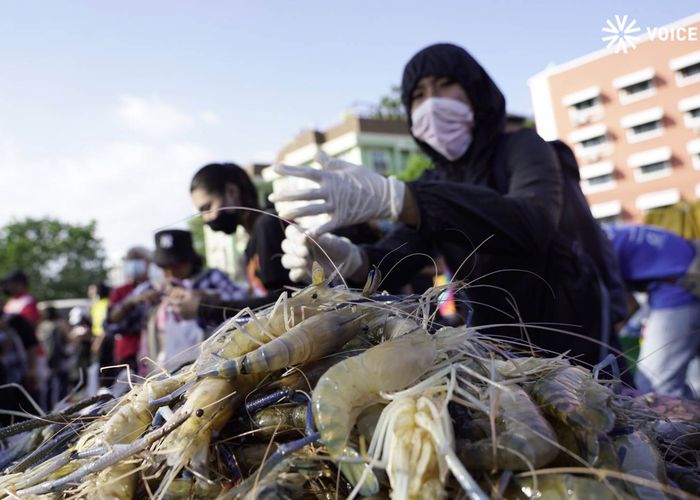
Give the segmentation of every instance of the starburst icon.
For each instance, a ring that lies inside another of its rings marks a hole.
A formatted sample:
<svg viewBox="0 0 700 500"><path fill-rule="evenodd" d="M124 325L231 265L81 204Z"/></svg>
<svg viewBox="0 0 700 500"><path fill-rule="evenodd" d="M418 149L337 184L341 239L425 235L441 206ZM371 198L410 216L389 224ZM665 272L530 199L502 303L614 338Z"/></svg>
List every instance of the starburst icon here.
<svg viewBox="0 0 700 500"><path fill-rule="evenodd" d="M615 24L609 19L606 20L606 25L602 29L603 32L611 34L601 38L603 41L608 42L607 47L609 49L614 47L614 52L618 54L621 50L626 54L629 48L636 48L636 42L639 37L633 34L640 32L642 28L635 26L637 21L633 19L628 23L629 15L620 16L615 14Z"/></svg>

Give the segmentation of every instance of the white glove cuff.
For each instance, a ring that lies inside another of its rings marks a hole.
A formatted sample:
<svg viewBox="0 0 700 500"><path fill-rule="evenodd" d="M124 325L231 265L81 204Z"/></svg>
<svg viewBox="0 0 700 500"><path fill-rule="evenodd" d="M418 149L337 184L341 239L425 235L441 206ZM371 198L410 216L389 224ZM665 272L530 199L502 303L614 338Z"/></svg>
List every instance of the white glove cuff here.
<svg viewBox="0 0 700 500"><path fill-rule="evenodd" d="M399 180L395 176L391 176L388 178L389 184L390 219L396 222L399 218L403 208L405 191L405 183Z"/></svg>
<svg viewBox="0 0 700 500"><path fill-rule="evenodd" d="M352 276L361 266L363 262L363 255L361 249L357 245L350 243L350 250L342 267L341 268L342 273L346 276Z"/></svg>

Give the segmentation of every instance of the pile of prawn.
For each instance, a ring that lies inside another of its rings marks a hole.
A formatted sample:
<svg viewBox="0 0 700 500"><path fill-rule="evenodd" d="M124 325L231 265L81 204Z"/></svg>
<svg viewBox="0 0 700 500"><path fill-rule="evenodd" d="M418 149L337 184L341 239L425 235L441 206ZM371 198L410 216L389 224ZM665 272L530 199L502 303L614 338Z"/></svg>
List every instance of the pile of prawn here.
<svg viewBox="0 0 700 500"><path fill-rule="evenodd" d="M173 372L156 372L118 399L102 394L60 412L1 428L0 491L6 498L351 498L359 496L402 498L563 498L575 495L600 498L690 497L700 494L700 421L663 419L641 400L621 396L617 378L601 379L601 366L586 369L561 356L538 356L533 347L488 336L488 328L440 327L433 322L434 300L443 291L436 288L417 298L376 295L376 276L362 291L331 285L317 265L311 285L259 311L245 311L226 322L202 344L196 361Z"/></svg>

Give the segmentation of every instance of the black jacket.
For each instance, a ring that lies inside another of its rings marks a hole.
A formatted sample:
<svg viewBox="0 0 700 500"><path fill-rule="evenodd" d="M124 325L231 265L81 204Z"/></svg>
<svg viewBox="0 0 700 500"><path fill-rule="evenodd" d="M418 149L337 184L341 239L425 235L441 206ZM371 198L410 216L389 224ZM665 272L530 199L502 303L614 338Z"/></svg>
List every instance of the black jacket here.
<svg viewBox="0 0 700 500"><path fill-rule="evenodd" d="M471 283L467 292L474 310L474 321L478 326L518 322L537 322L560 323L556 327L594 338L599 336L599 288L595 276L591 276L557 231L562 211L562 183L558 161L551 147L529 128L505 134L505 101L503 95L479 64L464 50L453 45L441 44L426 48L411 59L404 70L402 93L405 108L410 111L411 94L418 80L426 75L451 77L463 86L474 108L475 124L472 143L463 157L451 163L420 140L416 142L434 161L435 167L408 186L420 209L420 226L416 228L401 225L377 244L364 247L371 265L378 265L386 279L385 286L394 288L406 282L414 272L430 262L422 254L441 255L457 278ZM529 338L545 349L557 352L571 351L591 363L597 362L600 348L597 344L577 337L532 328L527 331ZM493 173L493 161L505 162L502 167L508 174L509 183L505 196L498 192ZM521 336L522 329L504 327L488 331L509 336Z"/></svg>

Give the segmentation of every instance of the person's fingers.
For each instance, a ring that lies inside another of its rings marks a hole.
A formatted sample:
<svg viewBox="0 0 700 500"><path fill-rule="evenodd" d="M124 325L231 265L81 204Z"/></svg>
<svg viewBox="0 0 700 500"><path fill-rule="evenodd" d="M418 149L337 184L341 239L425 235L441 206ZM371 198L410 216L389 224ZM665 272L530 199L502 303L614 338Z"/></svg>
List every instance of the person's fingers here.
<svg viewBox="0 0 700 500"><path fill-rule="evenodd" d="M307 273L305 269L297 268L290 270L289 275L291 281L294 282L299 282L304 281L308 273Z"/></svg>
<svg viewBox="0 0 700 500"><path fill-rule="evenodd" d="M333 231L339 227L337 222L332 218L331 220L309 231L309 236L318 239L320 236Z"/></svg>
<svg viewBox="0 0 700 500"><path fill-rule="evenodd" d="M278 164L273 167L274 171L280 175L287 176L302 177L319 183L324 173L320 170L309 166L295 166L280 164Z"/></svg>
<svg viewBox="0 0 700 500"><path fill-rule="evenodd" d="M296 190L292 190L284 192L273 193L268 196L268 200L273 203L295 201L304 201L324 199L325 201L326 195L325 190L321 188L308 188L310 189Z"/></svg>
<svg viewBox="0 0 700 500"><path fill-rule="evenodd" d="M330 171L342 170L342 169L347 167L348 163L342 160L332 157L328 155L322 151L318 151L315 156L315 160L321 165L323 170Z"/></svg>
<svg viewBox="0 0 700 500"><path fill-rule="evenodd" d="M278 212L281 218L293 220L302 217L324 214L332 212L332 205L328 202L324 202L322 203L315 203L297 207L290 208L284 211Z"/></svg>
<svg viewBox="0 0 700 500"><path fill-rule="evenodd" d="M303 243L299 243L288 239L282 241L281 247L284 254L287 254L302 258L308 257L309 253L308 248Z"/></svg>
<svg viewBox="0 0 700 500"><path fill-rule="evenodd" d="M293 255L289 254L285 254L282 256L281 263L285 269L292 270L296 268L306 268L308 263L306 259Z"/></svg>
<svg viewBox="0 0 700 500"><path fill-rule="evenodd" d="M285 235L286 239L290 240L296 243L303 244L305 240L305 235L295 224L289 224L285 229Z"/></svg>

